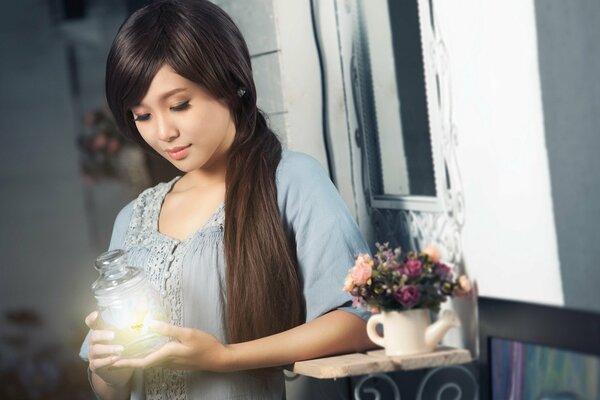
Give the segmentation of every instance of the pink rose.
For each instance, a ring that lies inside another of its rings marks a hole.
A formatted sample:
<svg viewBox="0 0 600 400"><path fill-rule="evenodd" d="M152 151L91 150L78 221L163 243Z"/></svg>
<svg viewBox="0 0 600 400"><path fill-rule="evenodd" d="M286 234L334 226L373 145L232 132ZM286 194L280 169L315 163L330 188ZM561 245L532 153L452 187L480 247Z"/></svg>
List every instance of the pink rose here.
<svg viewBox="0 0 600 400"><path fill-rule="evenodd" d="M414 259L409 259L405 264L405 272L409 278L416 278L420 276L422 271L422 265L421 261Z"/></svg>
<svg viewBox="0 0 600 400"><path fill-rule="evenodd" d="M395 300L403 306L409 308L413 307L420 299L420 292L414 285L408 285L403 287L397 291L393 295Z"/></svg>
<svg viewBox="0 0 600 400"><path fill-rule="evenodd" d="M371 278L373 261L368 254L360 254L357 258L354 266L351 271L351 276L355 284L360 286L365 285L370 278Z"/></svg>
<svg viewBox="0 0 600 400"><path fill-rule="evenodd" d="M439 262L441 258L441 254L438 248L432 245L427 246L423 251L429 258L433 263L435 263Z"/></svg>

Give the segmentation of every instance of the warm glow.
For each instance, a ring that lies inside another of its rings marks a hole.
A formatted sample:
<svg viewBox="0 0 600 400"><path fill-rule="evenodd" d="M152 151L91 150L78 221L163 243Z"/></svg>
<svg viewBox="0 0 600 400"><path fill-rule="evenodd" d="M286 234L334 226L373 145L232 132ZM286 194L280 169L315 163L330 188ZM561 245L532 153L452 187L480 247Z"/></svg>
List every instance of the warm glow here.
<svg viewBox="0 0 600 400"><path fill-rule="evenodd" d="M149 322L153 320L164 320L164 316L159 306L145 296L133 296L123 300L119 307L111 307L110 309L104 310L103 317L109 326L115 333L115 343L119 343L125 347L124 357L139 357L152 351L159 345L165 343L168 339L150 331L149 328Z"/></svg>

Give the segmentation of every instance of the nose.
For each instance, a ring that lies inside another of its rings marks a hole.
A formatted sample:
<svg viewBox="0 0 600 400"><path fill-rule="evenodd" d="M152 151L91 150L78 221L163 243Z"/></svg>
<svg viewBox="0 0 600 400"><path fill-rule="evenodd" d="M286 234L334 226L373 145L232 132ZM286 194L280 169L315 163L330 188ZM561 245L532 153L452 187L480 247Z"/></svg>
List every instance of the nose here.
<svg viewBox="0 0 600 400"><path fill-rule="evenodd" d="M175 139L179 136L179 132L176 126L170 121L168 117L164 116L158 118L157 130L158 138L163 141L170 142Z"/></svg>

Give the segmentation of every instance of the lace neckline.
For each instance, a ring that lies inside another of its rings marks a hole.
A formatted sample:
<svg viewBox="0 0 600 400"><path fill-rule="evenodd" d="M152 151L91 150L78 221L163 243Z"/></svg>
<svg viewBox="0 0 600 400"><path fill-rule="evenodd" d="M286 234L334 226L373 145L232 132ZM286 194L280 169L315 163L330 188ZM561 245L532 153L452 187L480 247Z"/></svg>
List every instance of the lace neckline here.
<svg viewBox="0 0 600 400"><path fill-rule="evenodd" d="M177 176L170 181L163 184L157 194L156 204L158 204L154 211L154 215L152 217L152 221L153 233L158 236L176 243L185 243L191 240L192 238L214 226L218 226L222 227L224 222L224 202L220 203L215 210L202 226L191 233L183 239L178 239L163 233L159 231L159 219L161 210L167 195L172 189L175 184L182 176Z"/></svg>

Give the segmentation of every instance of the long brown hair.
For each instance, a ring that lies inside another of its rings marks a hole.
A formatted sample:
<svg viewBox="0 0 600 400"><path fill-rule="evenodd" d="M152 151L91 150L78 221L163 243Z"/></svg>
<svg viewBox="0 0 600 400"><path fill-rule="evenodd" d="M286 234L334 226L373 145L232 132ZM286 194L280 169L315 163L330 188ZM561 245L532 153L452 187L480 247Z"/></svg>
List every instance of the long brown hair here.
<svg viewBox="0 0 600 400"><path fill-rule="evenodd" d="M106 74L106 95L109 106L123 132L148 150L152 151L139 134L129 110L143 98L155 74L162 65L167 64L178 74L204 88L216 98L222 99L228 104L236 126L236 134L228 156L226 181L224 243L225 247L227 300L225 314L226 337L230 343L246 341L283 331L303 322L305 314L293 242L285 235L278 206L275 173L281 159L282 147L277 137L269 128L263 115L256 105L256 94L248 49L239 29L227 14L217 6L206 0L183 1L173 0L160 0L135 12L124 22L115 38L108 56Z"/></svg>

